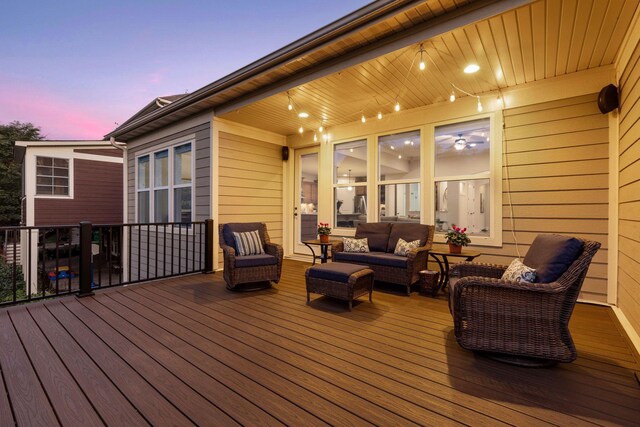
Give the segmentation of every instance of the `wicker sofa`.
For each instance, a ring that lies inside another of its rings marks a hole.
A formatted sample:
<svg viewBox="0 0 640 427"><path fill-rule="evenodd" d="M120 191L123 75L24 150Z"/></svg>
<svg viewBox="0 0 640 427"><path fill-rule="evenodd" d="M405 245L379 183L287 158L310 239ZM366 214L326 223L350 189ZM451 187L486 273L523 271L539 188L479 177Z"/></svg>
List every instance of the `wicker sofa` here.
<svg viewBox="0 0 640 427"><path fill-rule="evenodd" d="M568 327L569 320L592 258L600 247L600 243L561 235L539 235L534 241L522 263L539 271L546 271L547 278L535 283L510 281L501 279L506 266L468 262L459 263L452 270L452 275L459 275L460 279L451 283L450 296L450 309L453 316L456 341L464 348L481 352L501 361L522 366L545 366L559 362L572 362L578 355ZM552 275L548 274L548 264L556 268Z"/></svg>
<svg viewBox="0 0 640 427"><path fill-rule="evenodd" d="M418 272L427 268L427 258L433 242L434 226L414 223L381 222L377 223L362 223L357 225L355 238L367 238L370 252L364 253L344 252L344 244L340 242L332 246L333 262L344 262L365 265L374 270L375 280L406 286L407 295L411 294L411 286L419 280ZM407 257L393 255L399 237L407 241L420 240L420 247L410 252Z"/></svg>
<svg viewBox="0 0 640 427"><path fill-rule="evenodd" d="M271 285L271 281L278 283L281 275L283 255L283 247L277 244L271 243L265 223L229 223L219 225L219 242L224 258L224 278L228 289L233 290L240 284L250 283L255 284L251 289L263 288ZM244 232L258 230L265 254L240 256L237 253L233 232Z"/></svg>

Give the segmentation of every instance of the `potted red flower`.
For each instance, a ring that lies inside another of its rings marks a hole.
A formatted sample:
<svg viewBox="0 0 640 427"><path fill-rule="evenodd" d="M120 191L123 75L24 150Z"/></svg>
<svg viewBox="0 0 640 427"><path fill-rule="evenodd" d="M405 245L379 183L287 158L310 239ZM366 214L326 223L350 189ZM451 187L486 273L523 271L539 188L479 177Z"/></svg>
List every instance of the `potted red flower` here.
<svg viewBox="0 0 640 427"><path fill-rule="evenodd" d="M317 233L319 236L321 242L324 243L328 243L329 239L329 236L331 232L331 228L330 228L328 223L319 223L317 227Z"/></svg>
<svg viewBox="0 0 640 427"><path fill-rule="evenodd" d="M461 228L454 225L446 234L446 241L449 245L449 253L461 253L463 246L467 246L471 241L466 232L467 228Z"/></svg>

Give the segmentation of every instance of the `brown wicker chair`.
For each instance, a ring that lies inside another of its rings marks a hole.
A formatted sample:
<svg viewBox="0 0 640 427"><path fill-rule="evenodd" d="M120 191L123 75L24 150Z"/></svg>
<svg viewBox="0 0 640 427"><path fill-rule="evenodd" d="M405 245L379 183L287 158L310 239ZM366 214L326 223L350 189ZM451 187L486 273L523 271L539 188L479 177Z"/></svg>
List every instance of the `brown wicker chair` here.
<svg viewBox="0 0 640 427"><path fill-rule="evenodd" d="M224 255L224 278L229 290L249 290L260 289L271 286L271 282L278 283L281 276L283 253L282 245L271 243L266 225L262 223L230 223L219 225L219 243ZM233 232L244 232L258 230L266 255L244 256L237 255ZM252 283L254 286L238 288L238 284Z"/></svg>
<svg viewBox="0 0 640 427"><path fill-rule="evenodd" d="M549 283L532 283L508 281L500 279L507 266L466 262L459 263L452 270L452 275L459 274L461 278L450 288L450 308L453 316L456 341L464 348L481 352L497 360L522 366L548 366L560 362L570 362L576 359L577 352L568 328L569 320L592 258L600 247L600 242L578 239L582 245L578 256L559 278Z"/></svg>

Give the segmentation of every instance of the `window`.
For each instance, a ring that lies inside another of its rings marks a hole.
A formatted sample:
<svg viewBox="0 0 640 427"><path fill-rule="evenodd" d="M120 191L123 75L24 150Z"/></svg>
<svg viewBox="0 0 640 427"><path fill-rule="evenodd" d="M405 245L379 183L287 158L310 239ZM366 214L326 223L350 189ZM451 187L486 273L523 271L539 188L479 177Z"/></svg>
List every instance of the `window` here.
<svg viewBox="0 0 640 427"><path fill-rule="evenodd" d="M491 178L490 171L491 159L490 118L436 127L435 132L435 211L436 232L444 232L454 225L468 228L468 234L489 237L491 233L492 214L491 209Z"/></svg>
<svg viewBox="0 0 640 427"><path fill-rule="evenodd" d="M192 154L192 143L187 143L138 157L137 162L137 218L140 223L149 222L152 217L155 222L181 222L186 223L192 221L192 175L193 171Z"/></svg>
<svg viewBox="0 0 640 427"><path fill-rule="evenodd" d="M335 169L333 182L334 186L335 214L334 218L336 227L345 228L355 228L359 222L367 222L367 140L360 140L351 142L334 144L334 165Z"/></svg>
<svg viewBox="0 0 640 427"><path fill-rule="evenodd" d="M60 158L42 157L37 156L36 159L36 195L69 196L69 160Z"/></svg>
<svg viewBox="0 0 640 427"><path fill-rule="evenodd" d="M381 221L408 222L420 222L421 213L420 208L420 131L415 131L407 132L382 136L378 138L379 217Z"/></svg>

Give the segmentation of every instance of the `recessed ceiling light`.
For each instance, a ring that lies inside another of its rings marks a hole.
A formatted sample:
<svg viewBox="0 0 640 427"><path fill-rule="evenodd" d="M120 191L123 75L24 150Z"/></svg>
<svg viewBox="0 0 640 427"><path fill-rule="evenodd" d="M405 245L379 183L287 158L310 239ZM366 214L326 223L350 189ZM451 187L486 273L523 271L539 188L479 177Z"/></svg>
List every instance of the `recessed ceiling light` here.
<svg viewBox="0 0 640 427"><path fill-rule="evenodd" d="M471 74L476 72L481 68L476 64L468 64L464 69L464 73Z"/></svg>
<svg viewBox="0 0 640 427"><path fill-rule="evenodd" d="M299 118L308 118L309 116L310 115L306 112L301 112L298 114Z"/></svg>

